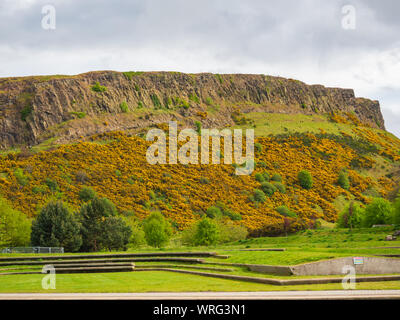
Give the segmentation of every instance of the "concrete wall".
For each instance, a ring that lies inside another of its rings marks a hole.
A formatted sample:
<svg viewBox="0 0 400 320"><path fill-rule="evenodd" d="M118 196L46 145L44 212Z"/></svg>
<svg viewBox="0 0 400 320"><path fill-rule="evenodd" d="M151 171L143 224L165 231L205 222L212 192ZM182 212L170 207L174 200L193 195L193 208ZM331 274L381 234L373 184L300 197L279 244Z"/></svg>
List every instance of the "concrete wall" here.
<svg viewBox="0 0 400 320"><path fill-rule="evenodd" d="M342 270L344 266L354 266L357 274L393 274L400 273L400 259L383 258L373 257L363 257L364 261L363 264L354 264L352 257L348 257L342 258L321 261L293 266L291 268L294 275L343 275Z"/></svg>

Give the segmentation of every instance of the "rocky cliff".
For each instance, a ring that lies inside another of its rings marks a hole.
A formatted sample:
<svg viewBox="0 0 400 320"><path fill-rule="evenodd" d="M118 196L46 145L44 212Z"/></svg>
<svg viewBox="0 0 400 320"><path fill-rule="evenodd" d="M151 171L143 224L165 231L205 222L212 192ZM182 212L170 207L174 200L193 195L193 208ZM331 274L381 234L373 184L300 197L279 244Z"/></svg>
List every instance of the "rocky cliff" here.
<svg viewBox="0 0 400 320"><path fill-rule="evenodd" d="M384 128L384 122L380 109L379 102L356 97L352 89L329 88L319 85L308 85L297 80L261 75L237 74L186 74L174 72L126 72L102 71L82 74L74 76L53 76L6 78L0 79L0 148L6 148L25 144L34 145L53 137L62 142L98 133L114 130L136 131L152 125L170 120L175 120L188 125L193 125L194 121L201 121L204 127L233 125L232 113L260 111L279 113L325 114L330 113L352 113L362 122L374 127Z"/></svg>

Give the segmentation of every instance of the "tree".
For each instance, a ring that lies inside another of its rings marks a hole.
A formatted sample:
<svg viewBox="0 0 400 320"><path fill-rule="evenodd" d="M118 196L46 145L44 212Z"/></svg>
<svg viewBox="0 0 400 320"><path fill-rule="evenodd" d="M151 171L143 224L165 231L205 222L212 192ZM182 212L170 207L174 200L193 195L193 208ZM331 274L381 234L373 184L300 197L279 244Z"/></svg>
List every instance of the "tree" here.
<svg viewBox="0 0 400 320"><path fill-rule="evenodd" d="M193 244L198 246L203 245L207 246L216 244L219 238L219 233L217 225L214 221L206 217L204 217L196 223Z"/></svg>
<svg viewBox="0 0 400 320"><path fill-rule="evenodd" d="M106 198L100 198L96 197L81 207L80 213L81 231L83 243L81 249L84 251L96 251L101 250L104 246L104 240L106 237L103 233L107 231L104 226L105 222L108 217L112 217L117 215L117 211L114 204Z"/></svg>
<svg viewBox="0 0 400 320"><path fill-rule="evenodd" d="M388 201L382 198L376 198L366 207L365 211L364 226L369 227L373 225L380 224L388 224L392 223L393 215L393 209L392 204Z"/></svg>
<svg viewBox="0 0 400 320"><path fill-rule="evenodd" d="M393 207L393 220L394 224L399 225L400 225L400 192L394 202Z"/></svg>
<svg viewBox="0 0 400 320"><path fill-rule="evenodd" d="M148 245L155 247L160 248L166 245L169 241L170 237L172 233L171 226L170 224L160 212L153 212L144 220L144 226L145 238Z"/></svg>
<svg viewBox="0 0 400 320"><path fill-rule="evenodd" d="M124 219L127 224L130 228L132 232L130 237L129 240L129 246L132 247L139 247L142 245L146 244L145 235L143 228L141 224L136 217L133 214L128 216L124 217Z"/></svg>
<svg viewBox="0 0 400 320"><path fill-rule="evenodd" d="M351 228L349 229L357 228L361 227L364 216L364 211L359 204L356 204L352 201L340 214L337 222L337 226L341 228Z"/></svg>
<svg viewBox="0 0 400 320"><path fill-rule="evenodd" d="M55 247L64 247L65 251L70 252L78 251L82 243L82 238L80 234L80 229L79 225L65 204L60 201L56 202L52 201L43 208L32 224L31 241L32 245L36 246Z"/></svg>
<svg viewBox="0 0 400 320"><path fill-rule="evenodd" d="M96 196L96 192L90 187L85 187L87 186L83 187L82 188L79 192L79 197L82 201L87 202L95 198Z"/></svg>
<svg viewBox="0 0 400 320"><path fill-rule="evenodd" d="M347 172L344 170L342 170L339 174L338 179L338 183L343 189L348 190L350 186L350 184Z"/></svg>
<svg viewBox="0 0 400 320"><path fill-rule="evenodd" d="M103 231L101 235L101 241L102 245L110 251L113 250L126 250L132 231L131 229L122 218L112 216L105 219L102 225L102 229Z"/></svg>
<svg viewBox="0 0 400 320"><path fill-rule="evenodd" d="M304 170L303 170L298 173L298 179L301 186L305 189L311 189L313 184L313 180L311 175L308 171Z"/></svg>
<svg viewBox="0 0 400 320"><path fill-rule="evenodd" d="M30 241L31 223L30 221L23 213L12 208L6 200L0 197L0 247L4 246L9 247L20 246L24 246L28 245Z"/></svg>

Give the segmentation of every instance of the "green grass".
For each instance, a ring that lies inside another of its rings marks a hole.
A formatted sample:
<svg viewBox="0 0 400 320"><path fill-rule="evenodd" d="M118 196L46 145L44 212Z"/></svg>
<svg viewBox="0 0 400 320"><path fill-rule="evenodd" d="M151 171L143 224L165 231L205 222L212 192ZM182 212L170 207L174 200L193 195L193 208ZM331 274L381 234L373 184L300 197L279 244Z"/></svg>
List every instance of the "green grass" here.
<svg viewBox="0 0 400 320"><path fill-rule="evenodd" d="M253 120L255 125L255 136L267 136L271 134L275 135L293 133L302 133L306 132L317 133L321 133L321 128L328 133L339 135L341 131L353 136L355 132L351 132L354 126L346 124L336 123L329 121L328 116L324 115L285 114L260 112L253 112L244 114L245 118L249 120ZM242 128L244 126L237 126L238 128Z"/></svg>
<svg viewBox="0 0 400 320"><path fill-rule="evenodd" d="M78 292L82 293L115 292L184 292L202 291L204 292L223 291L270 291L293 290L342 290L341 284L306 285L286 286L278 286L204 277L195 275L188 275L176 273L159 271L149 272L109 273L99 274L58 274L56 280L56 290L48 290L42 289L41 284L44 275L37 275L1 276L0 287L0 292L5 293L31 293L35 292L42 293L65 293ZM357 289L400 289L400 281L383 282L363 283L357 284Z"/></svg>

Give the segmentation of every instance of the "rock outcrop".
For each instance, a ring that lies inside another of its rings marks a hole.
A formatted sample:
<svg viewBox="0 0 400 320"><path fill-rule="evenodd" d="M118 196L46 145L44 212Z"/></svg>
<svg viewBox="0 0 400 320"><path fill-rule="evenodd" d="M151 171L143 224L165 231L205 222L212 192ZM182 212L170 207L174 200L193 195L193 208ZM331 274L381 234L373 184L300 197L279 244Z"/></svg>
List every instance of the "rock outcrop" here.
<svg viewBox="0 0 400 320"><path fill-rule="evenodd" d="M72 140L80 137L112 130L136 130L170 120L176 120L188 124L193 124L195 120L201 121L204 127L233 125L232 113L256 111L283 113L325 114L330 113L352 113L362 122L384 130L384 122L380 109L379 102L356 97L352 89L329 88L319 85L308 85L297 80L261 75L237 74L186 74L174 72L128 72L100 71L71 76L55 76L4 78L0 79L0 148L6 148L21 145L35 145L53 136L62 141Z"/></svg>

